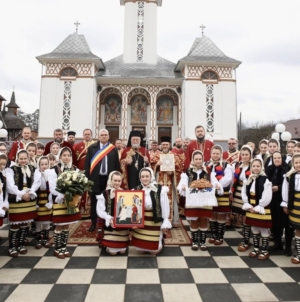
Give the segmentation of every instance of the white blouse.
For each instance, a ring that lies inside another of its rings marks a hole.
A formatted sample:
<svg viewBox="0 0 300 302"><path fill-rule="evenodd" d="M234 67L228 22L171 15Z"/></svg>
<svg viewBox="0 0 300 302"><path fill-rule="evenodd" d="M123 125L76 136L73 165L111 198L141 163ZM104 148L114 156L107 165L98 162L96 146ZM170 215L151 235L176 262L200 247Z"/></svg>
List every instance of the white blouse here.
<svg viewBox="0 0 300 302"><path fill-rule="evenodd" d="M14 178L14 172L11 168L7 168L6 170L5 168L6 174L6 178L7 190L9 194L17 195L16 196L16 200L17 202L22 200L22 196L26 193L30 192L30 198L33 199L37 197L37 196L33 188L37 187L40 180L34 177L34 181L31 187L20 191L15 183ZM26 175L23 174L23 183L27 183L27 180Z"/></svg>
<svg viewBox="0 0 300 302"><path fill-rule="evenodd" d="M280 205L283 207L288 207L288 194L289 184L287 180L286 175L284 175L284 179L282 187L282 198L283 200ZM295 181L294 190L296 191L300 191L300 174L297 173L295 176Z"/></svg>
<svg viewBox="0 0 300 302"><path fill-rule="evenodd" d="M269 205L272 199L272 184L267 178L264 184L264 188L261 199L259 201L259 205L258 205L254 207L249 203L248 197L246 193L246 185L247 181L245 178L244 183L242 189L242 199L244 203L243 207L242 208L243 210L247 210L251 208L255 208L253 209L260 214L265 214L265 210L264 208ZM255 194L255 186L256 180L254 180L251 185L250 192Z"/></svg>
<svg viewBox="0 0 300 302"><path fill-rule="evenodd" d="M218 182L221 187L225 188L229 186L230 186L231 183L233 179L233 170L231 165L229 164L228 163L224 171L224 175ZM213 175L215 176L217 175L212 173L215 173L215 169L216 165L214 165L212 166L211 177L212 178L212 174ZM211 182L214 180L212 179L211 180Z"/></svg>

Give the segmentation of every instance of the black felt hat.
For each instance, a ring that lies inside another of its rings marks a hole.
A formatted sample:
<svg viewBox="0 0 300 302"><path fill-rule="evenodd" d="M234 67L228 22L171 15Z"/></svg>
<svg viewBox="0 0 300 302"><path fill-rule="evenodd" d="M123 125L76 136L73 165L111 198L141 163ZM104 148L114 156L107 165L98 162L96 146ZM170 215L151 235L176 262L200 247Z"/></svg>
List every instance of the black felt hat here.
<svg viewBox="0 0 300 302"><path fill-rule="evenodd" d="M162 143L168 142L166 143L171 143L171 137L168 136L164 136L160 138L161 142Z"/></svg>
<svg viewBox="0 0 300 302"><path fill-rule="evenodd" d="M67 134L69 136L75 136L76 134L76 132L74 131L68 131Z"/></svg>

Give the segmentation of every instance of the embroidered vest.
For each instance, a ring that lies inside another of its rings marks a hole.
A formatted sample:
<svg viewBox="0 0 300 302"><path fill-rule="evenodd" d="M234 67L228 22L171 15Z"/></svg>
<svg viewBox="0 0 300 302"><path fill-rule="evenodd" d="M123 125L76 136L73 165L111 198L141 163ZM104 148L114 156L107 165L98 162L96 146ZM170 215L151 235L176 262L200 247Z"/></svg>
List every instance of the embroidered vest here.
<svg viewBox="0 0 300 302"><path fill-rule="evenodd" d="M266 182L267 178L266 176L260 176L256 179L255 188L255 195L256 205L259 205L259 200L261 199L264 188L265 180ZM252 181L250 184L246 186L246 193L248 197L249 201L251 197L250 194L250 190L252 185Z"/></svg>
<svg viewBox="0 0 300 302"><path fill-rule="evenodd" d="M191 183L195 180L197 180L197 173L193 171L193 169L192 168L188 168L186 171L186 173L188 177L188 181L189 187ZM208 173L206 173L203 169L199 176L199 179L207 179L208 181Z"/></svg>
<svg viewBox="0 0 300 302"><path fill-rule="evenodd" d="M160 201L160 196L162 188L162 186L158 184L159 185L154 185L158 188L157 192L155 192L151 190L150 195L152 201L152 205L154 221L156 223L162 222L163 220L162 215L162 211ZM134 189L136 190L141 190L143 189L142 185L139 185L139 186Z"/></svg>

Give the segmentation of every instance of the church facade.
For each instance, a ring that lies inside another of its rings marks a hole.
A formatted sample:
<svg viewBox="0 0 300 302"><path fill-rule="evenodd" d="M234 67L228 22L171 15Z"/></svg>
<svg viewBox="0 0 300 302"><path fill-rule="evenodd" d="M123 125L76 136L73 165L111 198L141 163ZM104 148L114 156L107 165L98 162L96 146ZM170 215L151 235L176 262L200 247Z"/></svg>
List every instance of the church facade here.
<svg viewBox="0 0 300 302"><path fill-rule="evenodd" d="M147 138L160 141L161 136L170 136L174 142L177 136L194 138L194 129L196 125L203 125L216 142L221 142L237 135L236 89L236 68L242 63L227 56L205 35L196 39L187 56L174 63L157 55L157 9L162 9L162 0L120 0L120 4L125 6L124 51L122 55L105 62L99 57L93 54L84 36L76 32L70 35L52 52L36 57L43 66L41 86L39 140L46 140L52 137L54 128L61 128L65 131L74 130L79 137L85 128L92 129L96 138L101 127L109 130L112 143L117 137L126 140L131 130L138 129L144 132Z"/></svg>

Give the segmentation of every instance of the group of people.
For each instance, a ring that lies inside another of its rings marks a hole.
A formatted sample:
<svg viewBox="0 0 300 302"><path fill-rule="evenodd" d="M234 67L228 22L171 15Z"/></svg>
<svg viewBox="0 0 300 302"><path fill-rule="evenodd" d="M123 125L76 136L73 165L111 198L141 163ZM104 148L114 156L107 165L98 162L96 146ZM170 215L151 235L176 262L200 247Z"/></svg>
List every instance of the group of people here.
<svg viewBox="0 0 300 302"><path fill-rule="evenodd" d="M172 149L170 137L161 137L160 149L157 142L152 141L149 149L143 146L142 136L139 131L131 131L126 148L119 139L114 145L109 142L109 132L105 129L100 129L98 141L92 140L92 130L86 129L83 133L84 141L73 146L62 140L63 132L59 129L54 130L54 141L48 143L45 147L41 144L30 140L30 128L23 128L22 140L14 143L7 158L5 144L0 144L0 178L1 182L0 207L0 217L7 215L10 226L9 235L9 255L13 257L27 253L26 242L30 222L36 221L36 248L50 247L49 236L50 222L55 226L54 234L55 256L61 259L72 256L67 249L70 224L78 221L82 216L91 218L90 232L94 232L97 227L97 221L103 221L103 233L101 243L110 255L124 254L129 244L135 246L139 253L158 254L163 247L163 234L170 228L180 226L180 215L184 215L190 223L193 250L206 250L207 233L210 228L210 244L223 245L227 217L240 221L243 229L243 239L237 248L241 252L249 251L251 232L253 237L253 247L249 253L249 257L265 260L269 258L270 250L283 249L282 238L285 233L285 248L283 253L287 256L292 256L291 246L294 235L297 254L292 257L292 263L300 264L300 143L293 141L287 142L286 155L281 155L279 142L275 139L263 140L259 143L259 153L255 152L255 145L250 142L237 150L237 141L231 137L228 142L228 150L224 152L221 146L207 139L204 127L198 125L195 129L196 140L184 143L180 137L176 139ZM114 224L115 206L115 191L122 190L144 190L144 228L119 228ZM81 203L85 207L89 202L91 206L83 211L80 207L72 214L67 213L63 195L56 190L57 177L63 172L76 169L84 170L88 179L93 181L92 192L83 195ZM167 171L161 168L163 155L171 155L174 160L174 168ZM274 240L274 245L269 247L269 240Z"/></svg>

